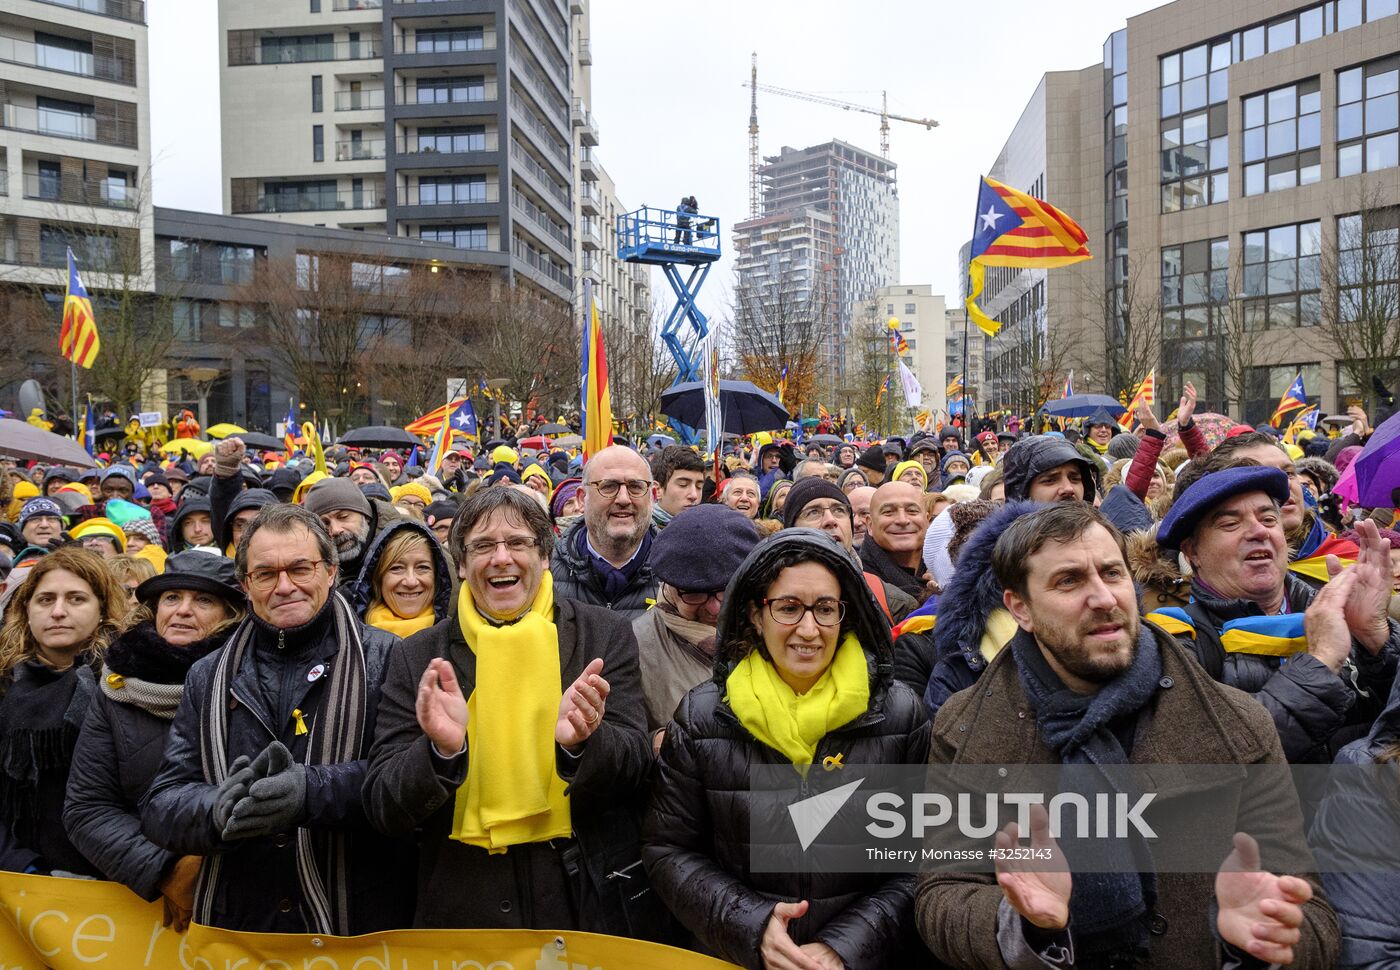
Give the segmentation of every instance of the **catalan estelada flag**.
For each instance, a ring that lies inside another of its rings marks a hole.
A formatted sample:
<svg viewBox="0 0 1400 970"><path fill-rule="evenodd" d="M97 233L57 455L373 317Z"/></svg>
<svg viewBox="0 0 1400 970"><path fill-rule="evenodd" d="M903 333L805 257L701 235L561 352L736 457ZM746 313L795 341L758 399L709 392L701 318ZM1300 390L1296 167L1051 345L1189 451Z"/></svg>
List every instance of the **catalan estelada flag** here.
<svg viewBox="0 0 1400 970"><path fill-rule="evenodd" d="M421 416L403 427L414 435L434 435L438 433L443 422L466 402L468 398L458 398Z"/></svg>
<svg viewBox="0 0 1400 970"><path fill-rule="evenodd" d="M1067 398L1073 395L1073 369L1071 369L1067 375L1062 392L1062 399Z"/></svg>
<svg viewBox="0 0 1400 970"><path fill-rule="evenodd" d="M968 295L965 301L970 320L989 336L995 336L1001 325L981 311L975 302L985 286L985 267L1049 268L1067 265L1092 258L1087 246L1087 235L1077 223L1052 205L984 176L981 181L970 254Z"/></svg>
<svg viewBox="0 0 1400 970"><path fill-rule="evenodd" d="M902 355L907 353L910 349L907 341L902 335L900 331L900 322L897 318L891 317L887 322L886 327L889 332L892 345L897 354Z"/></svg>
<svg viewBox="0 0 1400 970"><path fill-rule="evenodd" d="M831 421L831 413L822 405L818 403L818 413L819 421Z"/></svg>
<svg viewBox="0 0 1400 970"><path fill-rule="evenodd" d="M90 395L84 410L84 416L82 424L79 429L77 440L78 444L85 449L90 456L95 454L95 418Z"/></svg>
<svg viewBox="0 0 1400 970"><path fill-rule="evenodd" d="M64 302L60 339L60 350L63 357L86 369L91 368L100 350L100 340L89 295L81 281L73 254L70 247L67 251L68 284Z"/></svg>
<svg viewBox="0 0 1400 970"><path fill-rule="evenodd" d="M587 308L587 317L583 330L581 376L581 413L583 425L583 455L585 460L612 443L613 418L607 362L602 329L592 294L591 285L586 284L585 304Z"/></svg>
<svg viewBox="0 0 1400 970"><path fill-rule="evenodd" d="M433 449L428 461L428 473L435 475L439 474L442 459L450 447L453 436L453 424L444 416L438 423L434 435Z"/></svg>
<svg viewBox="0 0 1400 970"><path fill-rule="evenodd" d="M1281 398L1269 422L1270 426L1277 428L1282 418L1290 412L1307 407L1307 396L1305 391L1301 372L1299 372L1292 383Z"/></svg>
<svg viewBox="0 0 1400 970"><path fill-rule="evenodd" d="M775 395L780 403L784 403L787 385L788 365L784 364L782 370L780 378L777 384Z"/></svg>
<svg viewBox="0 0 1400 970"><path fill-rule="evenodd" d="M292 458L296 451L296 439L298 428L297 418L292 399L289 397L289 409L284 420L284 429L283 442L286 449L287 458Z"/></svg>
<svg viewBox="0 0 1400 970"><path fill-rule="evenodd" d="M888 391L891 378L887 375L877 391L875 406L878 409L881 405L884 396Z"/></svg>
<svg viewBox="0 0 1400 970"><path fill-rule="evenodd" d="M960 373L948 384L945 393L945 397L952 398L961 395L964 389L964 375Z"/></svg>

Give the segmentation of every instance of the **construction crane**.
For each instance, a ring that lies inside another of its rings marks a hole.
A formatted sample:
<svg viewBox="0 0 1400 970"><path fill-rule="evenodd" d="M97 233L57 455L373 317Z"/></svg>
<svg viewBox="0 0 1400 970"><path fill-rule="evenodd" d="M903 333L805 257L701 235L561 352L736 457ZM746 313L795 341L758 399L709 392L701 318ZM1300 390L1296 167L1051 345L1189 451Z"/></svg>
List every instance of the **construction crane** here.
<svg viewBox="0 0 1400 970"><path fill-rule="evenodd" d="M940 123L928 118L916 118L889 113L887 92L881 91L882 101L880 109L815 94L757 83L756 52L751 57L751 80L741 86L751 89L751 111L749 129L749 166L750 218L756 218L760 215L761 189L756 93L762 92L841 109L880 116L880 144L882 157L888 159L890 151L889 139L890 119L922 126L929 131Z"/></svg>

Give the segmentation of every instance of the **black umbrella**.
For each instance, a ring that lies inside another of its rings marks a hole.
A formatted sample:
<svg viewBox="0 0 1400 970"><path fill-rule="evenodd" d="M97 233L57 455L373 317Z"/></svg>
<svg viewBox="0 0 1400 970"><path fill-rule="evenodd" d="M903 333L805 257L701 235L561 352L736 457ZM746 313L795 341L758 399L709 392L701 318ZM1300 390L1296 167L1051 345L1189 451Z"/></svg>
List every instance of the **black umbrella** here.
<svg viewBox="0 0 1400 970"><path fill-rule="evenodd" d="M249 449L286 451L286 444L282 439L269 435L257 432L247 432L236 435Z"/></svg>
<svg viewBox="0 0 1400 970"><path fill-rule="evenodd" d="M13 419L0 419L0 453L14 458L47 462L55 462L85 468L95 467L96 461L72 439L61 436L37 427L26 422Z"/></svg>
<svg viewBox="0 0 1400 970"><path fill-rule="evenodd" d="M806 443L810 444L814 443L820 445L830 445L837 446L847 443L838 436L830 434L818 434L805 439Z"/></svg>
<svg viewBox="0 0 1400 970"><path fill-rule="evenodd" d="M722 415L723 431L742 435L784 428L789 418L786 408L773 394L760 389L750 382L721 380L720 385L720 403ZM693 428L703 428L705 411L703 381L679 383L662 393L660 404L662 413L675 420Z"/></svg>
<svg viewBox="0 0 1400 970"><path fill-rule="evenodd" d="M537 434L552 436L557 435L564 435L573 433L571 428L566 425L558 423L547 423L535 430Z"/></svg>
<svg viewBox="0 0 1400 970"><path fill-rule="evenodd" d="M350 430L340 437L336 443L347 446L392 448L413 446L419 443L419 439L409 432L401 428L386 426L368 426Z"/></svg>

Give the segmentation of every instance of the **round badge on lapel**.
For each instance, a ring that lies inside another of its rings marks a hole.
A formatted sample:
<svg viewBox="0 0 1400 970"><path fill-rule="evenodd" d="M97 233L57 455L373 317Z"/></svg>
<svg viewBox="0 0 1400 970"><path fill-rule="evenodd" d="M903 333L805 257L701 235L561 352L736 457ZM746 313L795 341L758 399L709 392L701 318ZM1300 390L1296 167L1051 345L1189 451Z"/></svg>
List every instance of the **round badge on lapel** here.
<svg viewBox="0 0 1400 970"><path fill-rule="evenodd" d="M308 671L306 677L308 683L313 683L321 677L325 672L326 668L324 664L317 664Z"/></svg>

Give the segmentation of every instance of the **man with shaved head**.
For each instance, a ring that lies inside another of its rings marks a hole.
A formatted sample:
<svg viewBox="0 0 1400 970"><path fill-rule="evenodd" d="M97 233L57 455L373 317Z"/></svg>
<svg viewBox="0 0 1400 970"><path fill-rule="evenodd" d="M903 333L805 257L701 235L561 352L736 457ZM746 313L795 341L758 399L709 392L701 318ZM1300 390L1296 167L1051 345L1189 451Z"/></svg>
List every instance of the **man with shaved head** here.
<svg viewBox="0 0 1400 970"><path fill-rule="evenodd" d="M876 488L870 499L868 533L859 550L866 571L897 587L922 603L932 591L922 559L922 549L928 518L921 491L914 486L903 482L888 482Z"/></svg>
<svg viewBox="0 0 1400 970"><path fill-rule="evenodd" d="M654 530L651 524L655 490L650 467L643 458L627 447L612 445L594 454L585 465L583 477L583 516L572 525L555 545L550 564L555 596L613 609L631 620L647 610L656 597L657 584L648 563Z"/></svg>

